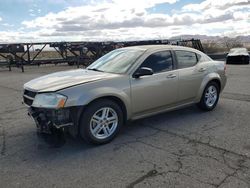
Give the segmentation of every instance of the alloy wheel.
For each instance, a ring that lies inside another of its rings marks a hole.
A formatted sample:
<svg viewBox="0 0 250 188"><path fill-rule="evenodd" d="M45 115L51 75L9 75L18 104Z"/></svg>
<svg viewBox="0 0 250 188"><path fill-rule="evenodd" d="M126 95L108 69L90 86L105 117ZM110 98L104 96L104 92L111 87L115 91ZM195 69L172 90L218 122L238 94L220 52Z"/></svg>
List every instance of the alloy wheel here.
<svg viewBox="0 0 250 188"><path fill-rule="evenodd" d="M208 107L212 107L216 102L218 95L216 87L213 85L212 85L208 87L205 94L205 102Z"/></svg>
<svg viewBox="0 0 250 188"><path fill-rule="evenodd" d="M118 116L115 110L110 107L104 107L93 113L95 114L91 117L90 124L90 129L91 133L95 138L100 139L105 139L112 135L116 129L118 124Z"/></svg>

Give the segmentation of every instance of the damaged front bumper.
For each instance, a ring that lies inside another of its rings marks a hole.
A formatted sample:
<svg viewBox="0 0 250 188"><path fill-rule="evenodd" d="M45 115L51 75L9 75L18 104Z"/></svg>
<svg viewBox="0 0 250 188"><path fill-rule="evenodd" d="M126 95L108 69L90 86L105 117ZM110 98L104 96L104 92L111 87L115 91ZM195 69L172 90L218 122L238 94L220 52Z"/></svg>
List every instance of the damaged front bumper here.
<svg viewBox="0 0 250 188"><path fill-rule="evenodd" d="M50 134L54 131L52 130L61 129L65 127L72 126L74 125L73 120L71 116L70 110L69 108L57 109L49 109L41 108L29 107L28 111L28 115L33 119L36 124L37 127L37 131L41 133L46 133Z"/></svg>

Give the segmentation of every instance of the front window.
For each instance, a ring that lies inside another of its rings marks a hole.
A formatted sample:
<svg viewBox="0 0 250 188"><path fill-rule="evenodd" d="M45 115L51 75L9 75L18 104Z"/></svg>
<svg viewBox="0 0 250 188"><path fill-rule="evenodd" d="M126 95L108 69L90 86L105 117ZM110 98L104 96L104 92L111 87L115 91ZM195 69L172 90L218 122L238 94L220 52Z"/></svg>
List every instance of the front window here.
<svg viewBox="0 0 250 188"><path fill-rule="evenodd" d="M142 55L145 50L138 48L122 48L110 52L97 60L89 66L86 68L88 69L97 71L113 73L122 74L126 73L133 63Z"/></svg>
<svg viewBox="0 0 250 188"><path fill-rule="evenodd" d="M173 69L173 65L172 54L171 55L170 51L160 51L162 52L157 52L152 54L142 63L140 67L145 67L150 68L152 69L154 73L164 72L165 71L169 71Z"/></svg>

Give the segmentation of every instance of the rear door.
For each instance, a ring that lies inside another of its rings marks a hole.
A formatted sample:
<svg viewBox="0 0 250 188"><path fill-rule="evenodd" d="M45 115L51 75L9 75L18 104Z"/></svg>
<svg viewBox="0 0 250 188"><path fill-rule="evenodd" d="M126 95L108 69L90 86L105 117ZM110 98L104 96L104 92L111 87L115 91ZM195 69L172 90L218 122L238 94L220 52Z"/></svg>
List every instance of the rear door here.
<svg viewBox="0 0 250 188"><path fill-rule="evenodd" d="M137 115L152 111L156 110L162 107L173 104L177 101L178 87L178 71L174 67L173 58L171 52L166 50L167 51L161 51L153 53L146 58L139 68L144 67L151 68L155 74L148 76L143 76L139 78L131 78L131 90L132 102L133 114Z"/></svg>
<svg viewBox="0 0 250 188"><path fill-rule="evenodd" d="M199 61L201 57L201 55L194 53L196 52L181 50L175 50L175 56L177 61L177 65L179 73L179 93L178 102L182 103L189 102L193 101L197 95L199 89L201 84L202 80L206 73L206 69L201 66L196 65Z"/></svg>

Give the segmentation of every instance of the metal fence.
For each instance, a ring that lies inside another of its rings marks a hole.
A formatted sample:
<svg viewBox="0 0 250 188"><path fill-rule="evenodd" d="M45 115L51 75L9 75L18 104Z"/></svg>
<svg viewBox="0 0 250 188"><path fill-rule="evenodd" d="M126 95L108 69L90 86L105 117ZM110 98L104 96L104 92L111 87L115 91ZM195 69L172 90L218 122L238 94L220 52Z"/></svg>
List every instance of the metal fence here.
<svg viewBox="0 0 250 188"><path fill-rule="evenodd" d="M161 44L168 45L166 44L192 47L201 51L204 51L200 39L191 39L189 40L152 40L136 41L114 42L55 42L33 43L22 43L4 44L0 44L0 66L7 67L11 71L12 66L19 67L24 71L24 66L29 65L53 64L66 63L70 65L76 64L77 66L82 65L86 66L88 65L98 58L110 51L118 48L131 46L142 45L159 45ZM48 57L48 51L49 52L54 55ZM44 55L45 52L47 55Z"/></svg>

